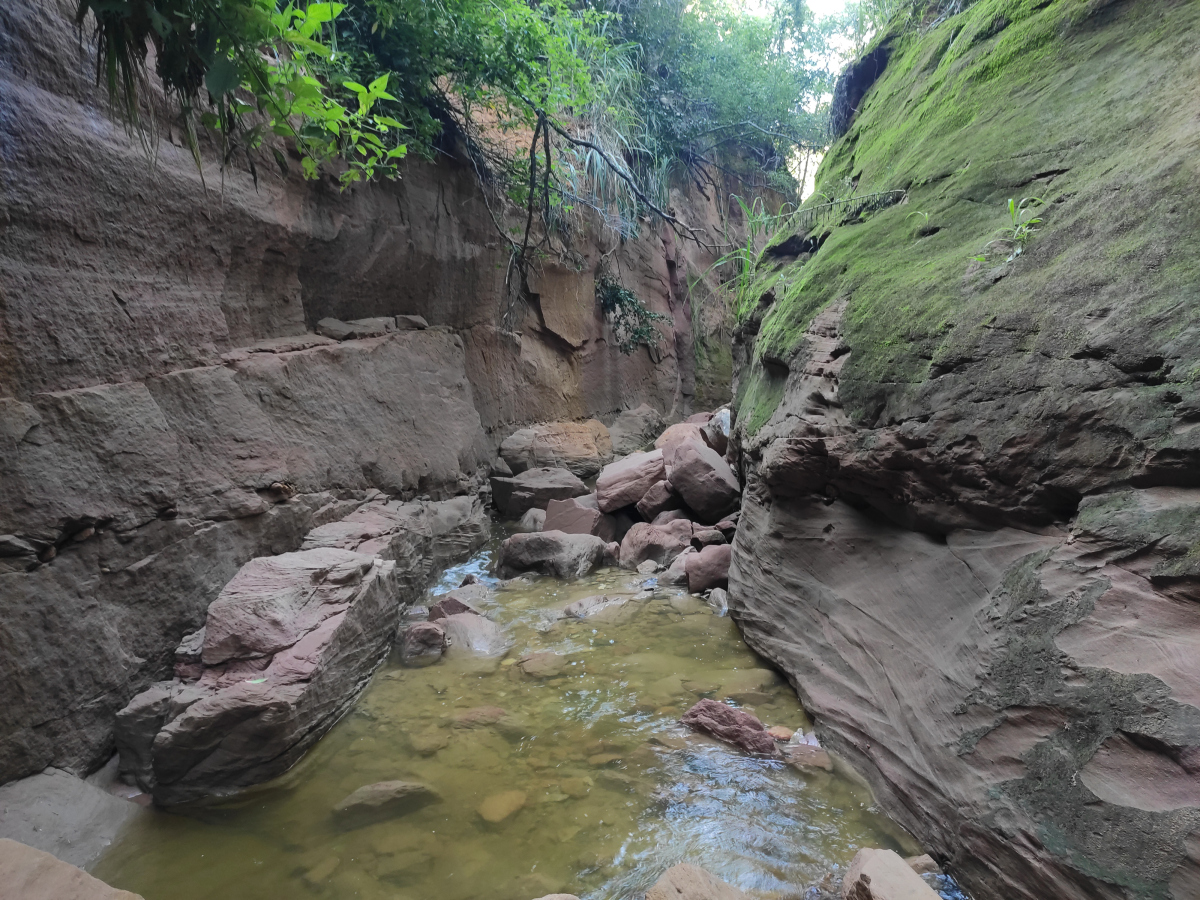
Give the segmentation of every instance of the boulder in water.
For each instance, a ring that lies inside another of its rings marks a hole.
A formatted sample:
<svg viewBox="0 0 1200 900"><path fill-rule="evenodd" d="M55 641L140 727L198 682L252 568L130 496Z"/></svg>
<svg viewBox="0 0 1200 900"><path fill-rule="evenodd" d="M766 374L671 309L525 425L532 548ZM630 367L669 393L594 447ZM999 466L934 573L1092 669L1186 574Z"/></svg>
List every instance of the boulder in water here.
<svg viewBox="0 0 1200 900"><path fill-rule="evenodd" d="M693 529L691 522L685 519L679 519L660 525L641 523L635 524L626 535L621 544L620 564L623 568L634 569L642 562L648 559L652 559L661 565L669 566L677 556L689 547Z"/></svg>
<svg viewBox="0 0 1200 900"><path fill-rule="evenodd" d="M245 565L210 606L201 655L203 669L196 683L165 682L135 697L117 716L115 733L122 769L162 805L233 793L286 771L349 708L389 648L399 616L393 563L342 549L322 548L255 559Z"/></svg>
<svg viewBox="0 0 1200 900"><path fill-rule="evenodd" d="M568 534L557 531L545 531L534 534L516 534L507 539L500 548L497 570L501 577L507 578L528 571L534 571L564 579L583 577L605 563L607 545L604 540L594 535Z"/></svg>
<svg viewBox="0 0 1200 900"><path fill-rule="evenodd" d="M434 790L423 784L396 780L380 782L360 787L335 805L333 814L341 826L356 828L404 815L440 800L440 796Z"/></svg>
<svg viewBox="0 0 1200 900"><path fill-rule="evenodd" d="M691 593L698 593L714 588L728 588L728 573L731 562L732 552L731 545L722 543L708 546L689 556L686 562L686 571L688 588Z"/></svg>
<svg viewBox="0 0 1200 900"><path fill-rule="evenodd" d="M749 713L712 699L701 699L680 718L682 724L737 746L748 752L773 756L780 755L774 740L757 718Z"/></svg>
<svg viewBox="0 0 1200 900"><path fill-rule="evenodd" d="M499 625L473 612L451 614L438 622L444 628L449 642L448 653L453 656L468 654L486 657L498 657L504 655L512 645L512 640Z"/></svg>
<svg viewBox="0 0 1200 900"><path fill-rule="evenodd" d="M545 509L531 508L523 514L517 526L517 531L521 533L535 533L544 530L547 513ZM552 500L551 503L556 502Z"/></svg>
<svg viewBox="0 0 1200 900"><path fill-rule="evenodd" d="M441 657L447 645L447 636L443 627L433 622L419 622L412 625L405 630L401 639L400 658L404 665L414 667L424 667L437 662Z"/></svg>

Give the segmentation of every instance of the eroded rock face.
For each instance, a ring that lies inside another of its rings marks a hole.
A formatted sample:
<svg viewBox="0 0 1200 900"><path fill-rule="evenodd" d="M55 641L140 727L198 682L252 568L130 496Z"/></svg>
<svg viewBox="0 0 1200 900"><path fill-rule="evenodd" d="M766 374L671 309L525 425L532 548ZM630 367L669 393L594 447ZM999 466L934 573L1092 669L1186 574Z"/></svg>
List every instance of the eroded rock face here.
<svg viewBox="0 0 1200 900"><path fill-rule="evenodd" d="M109 112L90 35L80 41L72 7L55 0L8 0L0 5L0 143L6 147L0 262L4 311L0 342L0 627L5 633L0 711L0 782L58 765L87 772L111 752L113 715L137 692L170 675L174 644L201 625L207 607L243 564L259 555L297 550L305 533L348 512L330 509L378 490L399 496L443 498L468 492L479 464L496 450L492 439L534 422L603 417L630 404L689 410L693 353L685 297L671 291L671 268L708 270L712 255L689 241L668 247L655 227L612 249L607 238L580 234L583 269L546 264L533 287L539 296L515 332L498 324L506 259L472 168L459 159L406 165L405 178L344 192L260 165L255 179L242 165L225 168L218 203L197 177L191 153L170 140L168 117L159 118L154 167ZM604 253L648 307L680 323L656 354L621 354L594 302L594 267ZM681 187L672 200L688 223L714 224L727 199ZM396 330L338 341L312 331L327 318L349 323L391 318ZM71 189L63 190L61 164L38 146L73 146ZM206 171L217 172L217 150L204 150Z"/></svg>
<svg viewBox="0 0 1200 900"><path fill-rule="evenodd" d="M399 614L393 562L344 550L317 549L252 560L238 574L210 607L202 652L203 672L197 682L167 682L137 697L117 716L116 734L124 771L161 804L178 803L233 791L285 772L349 707L389 648Z"/></svg>
<svg viewBox="0 0 1200 900"><path fill-rule="evenodd" d="M663 429L663 419L657 410L647 404L643 404L635 409L624 411L618 415L609 430L613 451L616 455L621 456L643 451L656 439Z"/></svg>
<svg viewBox="0 0 1200 900"><path fill-rule="evenodd" d="M798 311L781 298L740 338L745 392L733 441L748 477L730 572L730 605L750 645L785 670L814 719L823 744L868 776L882 805L946 866L976 900L1182 900L1200 891L1200 802L1191 768L1200 748L1200 622L1194 550L1200 535L1200 397L1183 373L1200 366L1194 246L1177 258L1184 280L1161 276L1148 250L1110 268L1096 261L1129 228L1159 247L1184 247L1195 226L1153 214L1181 202L1189 188L1145 175L1191 165L1168 132L1153 129L1117 151L1104 135L1197 88L1176 69L1174 39L1136 56L1147 77L1107 106L1103 123L1087 110L1107 92L1073 67L1084 57L1112 72L1134 61L1127 42L1200 25L1200 9L1094 7L1061 32L1062 4L1016 15L1006 28L1047 28L1054 60L1027 81L982 47L956 59L965 86L983 70L996 86L1015 78L1040 98L1060 97L1051 126L1041 103L1020 110L968 87L963 102L979 103L974 127L954 132L1006 161L963 170L926 190L920 182L970 151L961 144L928 140L928 127L885 99L928 89L930 109L952 102L932 73L915 75L908 63L932 48L926 38L902 39L892 63L857 114L853 140L835 145L823 165L829 178L882 175L915 185L906 202L915 209L966 188L996 209L1018 184L1034 182L1049 201L1043 229L1018 257L977 265L960 261L992 239L993 218L953 203L937 221L944 261L886 252L900 210L855 225L854 251L839 248L837 231L819 251L782 272L823 286L805 300L808 326L779 337ZM1046 147L1069 134L1081 143L1054 155L1062 180L1044 178L1048 165L1014 156L1033 139ZM969 6L954 27L980 28L991 12ZM888 152L907 133L921 154ZM891 289L897 277L922 285L916 293ZM1144 192L1141 200L1113 204L1124 189ZM861 263L853 286L837 273Z"/></svg>
<svg viewBox="0 0 1200 900"><path fill-rule="evenodd" d="M613 444L607 428L595 419L582 423L562 422L535 425L515 432L501 444L500 455L515 475L532 468L547 467L563 467L582 479L594 476L613 459Z"/></svg>

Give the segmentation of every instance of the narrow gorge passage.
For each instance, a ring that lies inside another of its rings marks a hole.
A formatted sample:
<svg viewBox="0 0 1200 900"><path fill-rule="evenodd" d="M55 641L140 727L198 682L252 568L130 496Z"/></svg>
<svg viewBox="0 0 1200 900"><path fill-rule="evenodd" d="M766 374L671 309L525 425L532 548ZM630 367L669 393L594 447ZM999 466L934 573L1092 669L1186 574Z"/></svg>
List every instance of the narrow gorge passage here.
<svg viewBox="0 0 1200 900"><path fill-rule="evenodd" d="M747 708L768 724L812 730L791 688L743 644L734 623L688 592L627 571L609 568L572 582L531 574L502 583L488 573L503 534L468 562L446 570L429 603L473 574L488 584L478 608L503 627L513 646L501 659L450 649L436 665L406 668L395 658L381 669L353 711L289 774L224 804L152 813L135 824L93 870L108 883L154 900L272 900L286 898L423 898L521 900L565 890L593 900L639 897L670 865L689 861L758 896L775 896L818 881L864 846L890 847L905 856L920 852L910 838L883 816L864 787L840 773L811 768L799 771L781 760L754 757L680 727L679 716L700 697L716 697ZM391 780L422 783L441 799L407 814L374 822L340 821L333 807L361 786ZM630 600L582 619L558 618L567 604L598 594Z"/></svg>

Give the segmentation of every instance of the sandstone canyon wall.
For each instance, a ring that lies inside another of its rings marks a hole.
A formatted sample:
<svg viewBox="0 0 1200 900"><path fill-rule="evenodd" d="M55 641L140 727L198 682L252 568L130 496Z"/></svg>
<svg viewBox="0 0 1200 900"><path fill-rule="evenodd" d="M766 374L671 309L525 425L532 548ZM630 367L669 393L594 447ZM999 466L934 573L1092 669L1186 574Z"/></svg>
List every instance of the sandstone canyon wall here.
<svg viewBox="0 0 1200 900"><path fill-rule="evenodd" d="M879 40L887 65L823 164L818 186L829 192L907 190L904 203L872 212L844 207L767 254L758 308L738 331L737 433L748 483L731 569L731 605L751 644L787 671L827 743L867 774L885 808L937 855L978 900L1183 900L1200 896L1200 410L1200 118L1200 5L1193 2L1008 2L980 0L956 15L905 22ZM1034 234L1021 246L1005 205L1041 197Z"/></svg>
<svg viewBox="0 0 1200 900"><path fill-rule="evenodd" d="M76 32L70 0L17 0L0 5L0 533L0 782L54 765L87 772L110 754L113 715L137 692L169 673L173 646L202 622L206 607L247 559L297 549L304 534L373 495L438 499L476 490L500 440L526 422L609 415L647 401L666 415L690 413L695 380L688 299L678 288L706 271L710 259L645 223L640 238L624 242L594 234L579 243L576 266L545 266L534 285L539 295L514 333L498 325L506 258L471 170L452 159L410 165L401 181L339 191L328 177L314 184L260 165L257 182L235 165L221 175L211 152L205 157L206 186L164 117L153 166L135 139L109 117L87 31ZM601 261L651 308L672 318L658 350L620 354L594 298L594 278ZM422 315L433 328L339 342L313 334L317 320ZM674 208L692 222L715 222L723 200L676 190Z"/></svg>

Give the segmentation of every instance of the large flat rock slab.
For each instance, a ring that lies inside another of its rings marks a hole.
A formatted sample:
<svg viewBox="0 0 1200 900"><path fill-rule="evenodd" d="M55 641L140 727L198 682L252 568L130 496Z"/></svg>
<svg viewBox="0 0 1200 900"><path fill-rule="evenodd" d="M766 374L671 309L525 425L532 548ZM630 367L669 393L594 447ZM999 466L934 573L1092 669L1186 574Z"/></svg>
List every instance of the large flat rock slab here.
<svg viewBox="0 0 1200 900"><path fill-rule="evenodd" d="M38 849L7 839L0 839L0 892L6 900L143 900L139 895L113 888L76 867Z"/></svg>
<svg viewBox="0 0 1200 900"><path fill-rule="evenodd" d="M0 786L0 836L38 849L74 866L87 867L93 863L134 818L148 814L140 807L62 770L48 769L41 773Z"/></svg>

